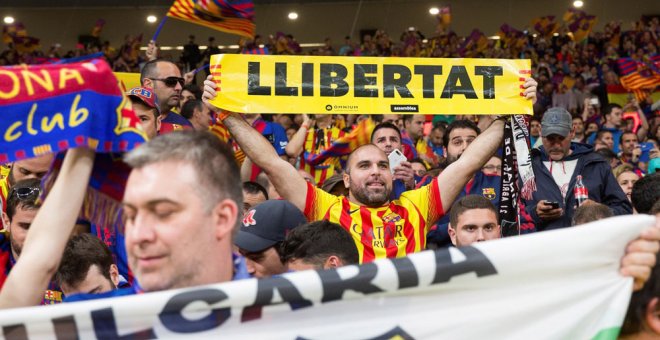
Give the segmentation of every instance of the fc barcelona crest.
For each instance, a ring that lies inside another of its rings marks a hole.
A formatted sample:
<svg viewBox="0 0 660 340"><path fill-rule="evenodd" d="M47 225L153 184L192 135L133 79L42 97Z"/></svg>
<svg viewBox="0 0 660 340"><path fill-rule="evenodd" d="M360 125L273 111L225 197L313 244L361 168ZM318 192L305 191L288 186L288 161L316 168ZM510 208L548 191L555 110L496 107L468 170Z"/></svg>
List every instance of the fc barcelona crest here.
<svg viewBox="0 0 660 340"><path fill-rule="evenodd" d="M496 193L494 188L483 188L482 191L482 195L486 198L490 200L494 200L496 197Z"/></svg>

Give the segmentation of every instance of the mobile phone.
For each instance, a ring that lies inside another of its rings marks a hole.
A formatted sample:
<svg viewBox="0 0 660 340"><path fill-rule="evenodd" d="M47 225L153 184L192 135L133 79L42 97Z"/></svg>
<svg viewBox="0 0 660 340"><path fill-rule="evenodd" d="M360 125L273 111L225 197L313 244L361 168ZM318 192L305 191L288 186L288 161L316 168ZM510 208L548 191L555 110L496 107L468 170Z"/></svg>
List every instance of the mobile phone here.
<svg viewBox="0 0 660 340"><path fill-rule="evenodd" d="M400 165L402 161L407 161L407 159L402 153L402 152L397 149L394 149L388 156L390 168L391 173L394 173L394 169Z"/></svg>
<svg viewBox="0 0 660 340"><path fill-rule="evenodd" d="M555 201L547 201L546 199L545 204L550 206L553 209L558 209L559 207L559 203Z"/></svg>
<svg viewBox="0 0 660 340"><path fill-rule="evenodd" d="M592 105L595 106L599 106L599 99L596 97L592 97L594 98L591 98L589 102L591 106Z"/></svg>
<svg viewBox="0 0 660 340"><path fill-rule="evenodd" d="M650 150L654 148L654 144L650 142L643 142L645 143L640 143L640 145L639 146L642 152L639 159L640 162L648 162L650 159Z"/></svg>

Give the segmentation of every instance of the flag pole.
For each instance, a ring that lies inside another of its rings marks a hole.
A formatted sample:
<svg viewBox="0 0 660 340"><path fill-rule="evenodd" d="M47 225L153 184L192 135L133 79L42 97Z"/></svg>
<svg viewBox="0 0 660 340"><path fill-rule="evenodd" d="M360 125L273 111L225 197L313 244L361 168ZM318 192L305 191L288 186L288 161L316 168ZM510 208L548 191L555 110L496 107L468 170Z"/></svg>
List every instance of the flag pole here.
<svg viewBox="0 0 660 340"><path fill-rule="evenodd" d="M164 25L167 20L167 16L164 16L158 26L151 40L155 42L157 39Z"/></svg>

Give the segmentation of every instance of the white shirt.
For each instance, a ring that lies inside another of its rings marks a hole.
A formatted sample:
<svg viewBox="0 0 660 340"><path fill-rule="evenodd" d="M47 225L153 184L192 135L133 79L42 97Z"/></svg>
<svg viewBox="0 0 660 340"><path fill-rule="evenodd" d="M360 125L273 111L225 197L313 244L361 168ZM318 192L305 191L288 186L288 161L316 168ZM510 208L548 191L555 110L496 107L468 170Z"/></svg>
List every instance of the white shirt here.
<svg viewBox="0 0 660 340"><path fill-rule="evenodd" d="M550 172L557 185L561 192L562 196L565 202L569 184L572 176L575 170L578 161L576 158L575 160L565 161L545 161L543 162L546 167Z"/></svg>

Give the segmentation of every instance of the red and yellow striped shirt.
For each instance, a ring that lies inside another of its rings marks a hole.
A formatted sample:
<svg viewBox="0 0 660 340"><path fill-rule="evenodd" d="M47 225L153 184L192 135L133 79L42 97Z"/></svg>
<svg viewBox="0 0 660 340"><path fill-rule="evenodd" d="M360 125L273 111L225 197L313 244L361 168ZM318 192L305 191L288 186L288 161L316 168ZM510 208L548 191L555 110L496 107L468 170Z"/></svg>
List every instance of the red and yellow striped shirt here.
<svg viewBox="0 0 660 340"><path fill-rule="evenodd" d="M424 250L426 246L426 235L432 225L445 214L436 178L430 184L415 190L404 192L398 200L392 201L387 205L379 208L371 208L351 203L347 197L332 195L308 183L305 210L305 214L309 221L324 220L339 224L350 233L357 246L360 258L360 263L370 262L376 259L402 257L408 254Z"/></svg>
<svg viewBox="0 0 660 340"><path fill-rule="evenodd" d="M332 127L325 129L310 129L307 133L305 142L303 148L304 151L312 154L318 154L330 147L334 141L335 141L346 134L345 132L336 127ZM300 160L300 169L304 170L313 176L318 186L321 186L326 179L333 175L336 169L341 169L340 159L336 158L329 158L321 164L315 166L307 163L303 154Z"/></svg>

